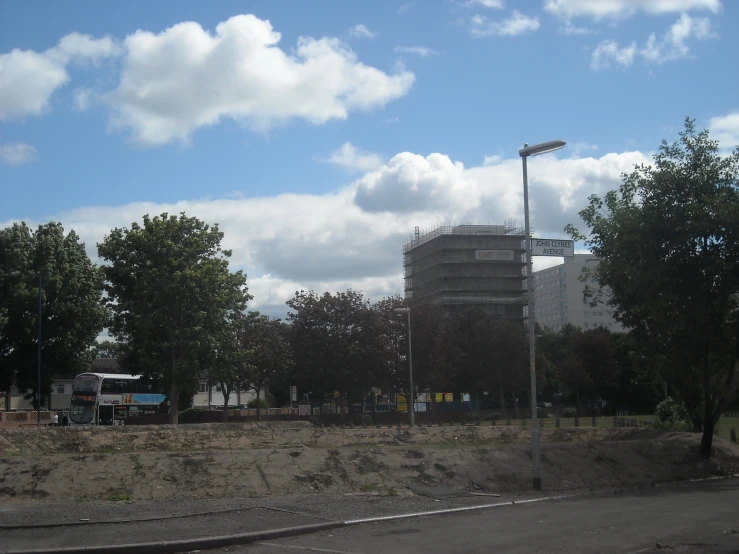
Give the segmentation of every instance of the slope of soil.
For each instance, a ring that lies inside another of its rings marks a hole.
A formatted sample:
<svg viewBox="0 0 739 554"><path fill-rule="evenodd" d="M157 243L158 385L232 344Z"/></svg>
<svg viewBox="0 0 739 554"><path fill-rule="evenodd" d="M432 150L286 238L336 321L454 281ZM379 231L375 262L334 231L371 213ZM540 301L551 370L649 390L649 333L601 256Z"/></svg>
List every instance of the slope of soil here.
<svg viewBox="0 0 739 554"><path fill-rule="evenodd" d="M413 484L440 485L471 491L511 492L531 489L530 433L524 429L503 427L441 427L417 429L324 429L308 427L243 424L224 425L208 424L177 427L77 428L2 431L0 439L0 502L32 498L56 501L190 499L316 493L397 494ZM568 429L543 432L542 475L547 491L568 491L649 486L661 482L730 474L739 472L739 449L729 441L716 440L714 458L708 463L698 455L699 435L631 429Z"/></svg>

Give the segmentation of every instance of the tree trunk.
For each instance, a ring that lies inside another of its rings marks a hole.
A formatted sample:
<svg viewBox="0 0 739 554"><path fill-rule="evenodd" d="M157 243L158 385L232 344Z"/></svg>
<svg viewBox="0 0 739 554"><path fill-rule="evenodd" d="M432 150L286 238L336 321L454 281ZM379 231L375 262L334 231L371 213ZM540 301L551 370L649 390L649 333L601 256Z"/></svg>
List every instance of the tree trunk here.
<svg viewBox="0 0 739 554"><path fill-rule="evenodd" d="M432 415L432 422L435 424L437 421L437 416L436 412L437 408L436 401L436 393L432 391L433 392L430 392L431 397L431 401L432 407L431 405Z"/></svg>
<svg viewBox="0 0 739 554"><path fill-rule="evenodd" d="M500 404L501 410L503 417L507 419L508 416L507 409L505 402L505 399L503 387L501 386L499 389L499 394Z"/></svg>
<svg viewBox="0 0 739 554"><path fill-rule="evenodd" d="M700 448L701 450L701 454L706 460L710 459L712 450L712 445L713 435L716 421L712 418L708 421L704 422Z"/></svg>
<svg viewBox="0 0 739 554"><path fill-rule="evenodd" d="M240 411L241 408L241 384L237 385L237 407Z"/></svg>
<svg viewBox="0 0 739 554"><path fill-rule="evenodd" d="M714 416L714 409L713 411L714 402L710 398L709 394L705 394L704 405L703 430L701 441L701 455L707 460L711 458L712 445L714 429L718 418Z"/></svg>
<svg viewBox="0 0 739 554"><path fill-rule="evenodd" d="M575 390L576 395L576 399L578 406L578 411L579 409L578 415L580 416L584 415L581 398L579 392L579 388L576 387Z"/></svg>
<svg viewBox="0 0 739 554"><path fill-rule="evenodd" d="M222 392L224 400L223 409L223 423L228 422L229 416L228 410L229 406L228 407L231 391L227 389L224 383L221 383Z"/></svg>
<svg viewBox="0 0 739 554"><path fill-rule="evenodd" d="M516 419L520 419L519 409L518 404L518 398L514 396L514 408L515 406Z"/></svg>
<svg viewBox="0 0 739 554"><path fill-rule="evenodd" d="M178 406L179 392L179 388L173 374L171 384L169 397L170 405L170 424L178 425L178 417L179 413Z"/></svg>
<svg viewBox="0 0 739 554"><path fill-rule="evenodd" d="M257 416L258 421L261 421L261 404L260 393L261 387L257 386L254 387L256 394Z"/></svg>

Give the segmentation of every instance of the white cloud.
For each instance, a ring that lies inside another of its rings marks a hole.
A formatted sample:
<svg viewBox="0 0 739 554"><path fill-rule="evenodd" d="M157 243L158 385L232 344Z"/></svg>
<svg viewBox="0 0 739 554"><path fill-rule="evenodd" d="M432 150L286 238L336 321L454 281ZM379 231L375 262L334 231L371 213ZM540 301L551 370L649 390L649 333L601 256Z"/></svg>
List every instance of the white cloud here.
<svg viewBox="0 0 739 554"><path fill-rule="evenodd" d="M479 6L491 9L502 9L504 4L503 5L503 0L468 0L466 3L467 6Z"/></svg>
<svg viewBox="0 0 739 554"><path fill-rule="evenodd" d="M598 150L598 146L594 144L591 144L583 142L577 142L575 143L571 143L567 145L567 149L570 154L570 158L580 158L583 153L588 152L594 152Z"/></svg>
<svg viewBox="0 0 739 554"><path fill-rule="evenodd" d="M349 33L351 37L358 38L366 38L370 39L375 38L376 34L368 29L366 25L362 24L357 24L350 28Z"/></svg>
<svg viewBox="0 0 739 554"><path fill-rule="evenodd" d="M645 46L640 50L640 54L647 62L660 64L688 57L689 49L686 40L693 38L701 40L716 38L716 34L712 32L709 18L694 19L684 13L669 29L658 43L655 34L651 34Z"/></svg>
<svg viewBox="0 0 739 554"><path fill-rule="evenodd" d="M440 53L433 49L427 47L421 46L396 46L394 50L397 53L406 53L415 54L420 56L425 57L433 55L437 55Z"/></svg>
<svg viewBox="0 0 739 554"><path fill-rule="evenodd" d="M24 143L7 143L5 144L0 144L0 162L10 165L20 165L34 161L38 159L38 154L36 149L34 146Z"/></svg>
<svg viewBox="0 0 739 554"><path fill-rule="evenodd" d="M650 35L645 45L641 48L636 49L636 44L632 42L630 46L621 48L614 40L605 40L600 43L593 52L591 58L591 68L595 71L611 67L611 61L625 67L632 65L636 54L647 63L660 64L681 59L688 57L690 50L686 41L690 39L703 40L718 38L712 30L709 18L692 18L684 12L677 21L670 27L662 38L658 41L654 33Z"/></svg>
<svg viewBox="0 0 739 554"><path fill-rule="evenodd" d="M715 13L721 9L722 5L721 0L547 0L544 9L549 12L564 19L569 19L577 17L587 17L597 20L612 18L612 19L629 17L639 12L658 15L663 14L705 10Z"/></svg>
<svg viewBox="0 0 739 554"><path fill-rule="evenodd" d="M711 139L719 141L721 149L732 149L739 146L739 111L725 115L711 118L708 126L711 133Z"/></svg>
<svg viewBox="0 0 739 554"><path fill-rule="evenodd" d="M576 35L574 36L595 34L598 32L593 29L586 27L581 27L574 25L571 21L567 20L559 29L559 33L565 35Z"/></svg>
<svg viewBox="0 0 739 554"><path fill-rule="evenodd" d="M272 29L271 24L252 15L240 15L218 24L213 35L194 22L180 23L158 34L139 30L125 39L126 52L120 84L110 95L109 100L114 109L113 128L130 129L135 141L144 145L160 145L175 140L187 141L196 128L217 124L224 117L247 123L252 128L264 130L294 118L320 124L332 119L345 119L350 111L377 108L408 93L414 81L413 73L400 68L393 76L360 62L348 46L334 38L299 38L294 53L289 54L279 48L280 34Z"/></svg>
<svg viewBox="0 0 739 554"><path fill-rule="evenodd" d="M512 218L523 221L521 162L519 157L489 159L489 165L468 168L442 154L421 155L404 152L345 187L328 194L286 194L270 197L191 200L165 204L139 203L108 207L83 207L61 214L50 214L52 219L62 221L66 229L74 228L86 244L88 252L96 258L96 245L113 227L128 226L144 214L175 213L182 211L211 223L218 223L225 234L224 247L233 250L232 265L245 270L255 299L249 306L277 316L285 312L284 302L299 288L334 291L353 286L375 299L388 294L402 293L402 245L411 235L415 225L428 230L443 222L501 223ZM529 163L533 228L542 236L562 237L565 223L579 224L578 213L591 193L603 193L620 185L620 173L631 171L636 163L649 163L648 156L639 152L610 153L599 158L561 159L554 155L532 158Z"/></svg>
<svg viewBox="0 0 739 554"><path fill-rule="evenodd" d="M22 117L28 115L39 115L47 109L51 95L59 88L68 83L70 78L67 69L68 65L75 62L88 61L98 63L100 59L120 55L120 46L109 37L97 39L76 32L63 37L56 46L41 53L30 50L13 49L10 53L0 54L0 120Z"/></svg>
<svg viewBox="0 0 739 554"><path fill-rule="evenodd" d="M95 95L93 91L89 88L85 87L82 87L75 90L74 97L75 109L82 112L88 110L92 104L92 100Z"/></svg>
<svg viewBox="0 0 739 554"><path fill-rule="evenodd" d="M633 41L629 46L621 48L616 41L610 40L603 40L592 53L591 58L591 68L595 71L606 69L612 67L612 62L623 67L627 67L632 66L636 52L636 45Z"/></svg>
<svg viewBox="0 0 739 554"><path fill-rule="evenodd" d="M415 3L416 2L409 2L399 6L397 10L399 14L403 14L408 12L409 11L414 7Z"/></svg>
<svg viewBox="0 0 739 554"><path fill-rule="evenodd" d="M352 172L365 172L370 171L382 165L383 161L382 157L378 154L362 150L356 147L349 142L347 142L333 152L327 160L328 162L342 167L346 170Z"/></svg>
<svg viewBox="0 0 739 554"><path fill-rule="evenodd" d="M476 14L471 19L471 25L470 33L473 38L481 38L493 35L500 36L514 36L538 30L540 26L539 18L526 16L515 10L514 10L509 18L501 21L491 21L487 17Z"/></svg>

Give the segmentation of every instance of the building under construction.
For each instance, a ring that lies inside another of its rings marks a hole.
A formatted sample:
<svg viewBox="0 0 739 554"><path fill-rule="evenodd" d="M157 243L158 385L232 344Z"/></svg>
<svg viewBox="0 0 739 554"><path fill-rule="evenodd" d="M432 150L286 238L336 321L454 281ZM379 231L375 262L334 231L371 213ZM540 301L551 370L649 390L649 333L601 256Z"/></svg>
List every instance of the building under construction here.
<svg viewBox="0 0 739 554"><path fill-rule="evenodd" d="M526 304L525 285L525 233L512 222L504 225L472 225L440 226L421 235L417 227L414 237L404 245L404 274L406 299L441 304L451 313L477 307L495 318L520 319L524 317L524 308Z"/></svg>

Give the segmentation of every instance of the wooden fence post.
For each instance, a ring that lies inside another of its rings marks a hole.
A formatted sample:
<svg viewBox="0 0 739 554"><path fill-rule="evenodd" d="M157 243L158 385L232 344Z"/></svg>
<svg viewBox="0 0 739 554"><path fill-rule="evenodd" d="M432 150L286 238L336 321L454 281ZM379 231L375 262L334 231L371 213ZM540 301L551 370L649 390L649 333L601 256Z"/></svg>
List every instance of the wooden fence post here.
<svg viewBox="0 0 739 554"><path fill-rule="evenodd" d="M596 416L592 416L592 426L593 428L597 427Z"/></svg>
<svg viewBox="0 0 739 554"><path fill-rule="evenodd" d="M576 413L574 420L574 427L577 428L579 427L579 417Z"/></svg>
<svg viewBox="0 0 739 554"><path fill-rule="evenodd" d="M560 424L561 424L559 415L558 417L557 415L556 419L556 423L555 421L556 428L560 428Z"/></svg>

